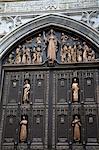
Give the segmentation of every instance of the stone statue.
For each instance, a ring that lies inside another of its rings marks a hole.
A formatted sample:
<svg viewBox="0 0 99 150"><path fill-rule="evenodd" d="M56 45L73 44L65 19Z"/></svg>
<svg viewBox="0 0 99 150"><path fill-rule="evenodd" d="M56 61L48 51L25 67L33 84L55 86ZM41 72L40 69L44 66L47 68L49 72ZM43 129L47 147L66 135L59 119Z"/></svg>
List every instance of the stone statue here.
<svg viewBox="0 0 99 150"><path fill-rule="evenodd" d="M67 62L68 54L68 50L66 45L63 45L61 49L61 62L63 63Z"/></svg>
<svg viewBox="0 0 99 150"><path fill-rule="evenodd" d="M39 45L36 49L37 53L37 62L38 64L42 62L42 53L41 55L42 52L40 47Z"/></svg>
<svg viewBox="0 0 99 150"><path fill-rule="evenodd" d="M87 42L83 42L83 46L84 44L83 49L83 61L86 62L88 61L88 54L89 48L86 43Z"/></svg>
<svg viewBox="0 0 99 150"><path fill-rule="evenodd" d="M63 33L61 35L61 41L63 45L67 40L68 38L68 36Z"/></svg>
<svg viewBox="0 0 99 150"><path fill-rule="evenodd" d="M24 63L25 65L26 61L26 48L24 44L22 50L23 50L22 63Z"/></svg>
<svg viewBox="0 0 99 150"><path fill-rule="evenodd" d="M56 59L57 43L57 39L54 33L53 29L51 29L50 32L50 34L47 39L48 43L47 56L50 63L54 63L54 62Z"/></svg>
<svg viewBox="0 0 99 150"><path fill-rule="evenodd" d="M28 123L25 116L24 115L20 123L20 142L25 142L27 138L27 123Z"/></svg>
<svg viewBox="0 0 99 150"><path fill-rule="evenodd" d="M32 63L35 64L37 60L37 56L36 52L33 52L32 59Z"/></svg>
<svg viewBox="0 0 99 150"><path fill-rule="evenodd" d="M77 47L77 60L78 62L82 62L82 46L79 44Z"/></svg>
<svg viewBox="0 0 99 150"><path fill-rule="evenodd" d="M36 42L38 45L41 44L42 40L41 38L41 34L40 33L36 39Z"/></svg>
<svg viewBox="0 0 99 150"><path fill-rule="evenodd" d="M37 60L36 48L34 46L32 56L32 63L35 64Z"/></svg>
<svg viewBox="0 0 99 150"><path fill-rule="evenodd" d="M28 80L25 80L25 83L23 87L23 99L22 103L24 104L29 102L29 98L30 90L30 85Z"/></svg>
<svg viewBox="0 0 99 150"><path fill-rule="evenodd" d="M14 64L14 60L15 62L14 57L14 52L13 52L9 55L8 60L9 65L10 64Z"/></svg>
<svg viewBox="0 0 99 150"><path fill-rule="evenodd" d="M30 64L31 62L31 57L30 52L30 48L26 48L26 64Z"/></svg>
<svg viewBox="0 0 99 150"><path fill-rule="evenodd" d="M72 84L72 98L73 102L78 102L79 98L79 86L76 78L74 78L74 80Z"/></svg>
<svg viewBox="0 0 99 150"><path fill-rule="evenodd" d="M75 45L72 47L68 46L70 47L71 55L71 60L72 62L76 62L76 45Z"/></svg>
<svg viewBox="0 0 99 150"><path fill-rule="evenodd" d="M68 51L67 56L67 62L69 62L70 63L72 59L71 54L71 46L68 45L67 47Z"/></svg>
<svg viewBox="0 0 99 150"><path fill-rule="evenodd" d="M83 51L79 50L77 52L77 60L78 62L82 62L82 52Z"/></svg>
<svg viewBox="0 0 99 150"><path fill-rule="evenodd" d="M95 52L90 48L89 47L88 56L88 61L94 61L95 59Z"/></svg>
<svg viewBox="0 0 99 150"><path fill-rule="evenodd" d="M95 53L92 49L91 51L91 59L92 61L95 60Z"/></svg>
<svg viewBox="0 0 99 150"><path fill-rule="evenodd" d="M33 64L37 64L42 63L42 52L40 46L36 47L35 49L35 46L33 50L32 61Z"/></svg>
<svg viewBox="0 0 99 150"><path fill-rule="evenodd" d="M73 133L73 138L75 142L79 142L80 140L81 132L80 134L80 129L81 125L80 120L77 115L76 115L73 121L72 120Z"/></svg>
<svg viewBox="0 0 99 150"><path fill-rule="evenodd" d="M20 64L21 62L21 51L20 50L21 46L19 46L16 50L16 57L15 62L16 64Z"/></svg>
<svg viewBox="0 0 99 150"><path fill-rule="evenodd" d="M31 48L26 48L24 44L23 46L23 50L22 63L26 64L30 64L31 62L30 49Z"/></svg>

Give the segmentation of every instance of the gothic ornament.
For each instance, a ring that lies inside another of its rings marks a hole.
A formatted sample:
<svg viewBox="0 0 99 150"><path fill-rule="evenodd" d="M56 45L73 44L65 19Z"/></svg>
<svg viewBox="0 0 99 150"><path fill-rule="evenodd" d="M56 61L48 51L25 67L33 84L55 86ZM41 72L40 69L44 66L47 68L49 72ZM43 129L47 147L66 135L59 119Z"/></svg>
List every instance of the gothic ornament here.
<svg viewBox="0 0 99 150"><path fill-rule="evenodd" d="M5 63L12 64L29 64L27 65L33 64L33 65L37 64L37 65L47 62L50 64L55 64L55 62L58 62L60 64L74 63L91 62L98 60L95 52L92 47L89 46L86 42L75 36L75 37L66 33L57 31L55 31L52 29L48 30L50 31L44 31L36 36L32 37L32 36L27 38L23 43L18 45L15 50L12 51L9 55Z"/></svg>

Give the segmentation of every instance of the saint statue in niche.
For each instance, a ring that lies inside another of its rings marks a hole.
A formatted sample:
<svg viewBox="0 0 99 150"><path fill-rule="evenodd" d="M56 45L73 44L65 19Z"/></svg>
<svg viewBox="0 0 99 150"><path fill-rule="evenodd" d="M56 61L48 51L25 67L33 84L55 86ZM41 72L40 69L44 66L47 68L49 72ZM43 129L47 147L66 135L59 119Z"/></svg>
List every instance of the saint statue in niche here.
<svg viewBox="0 0 99 150"><path fill-rule="evenodd" d="M29 99L30 89L30 85L28 80L25 80L25 83L23 87L23 99L22 103L25 104L25 103L29 103Z"/></svg>
<svg viewBox="0 0 99 150"><path fill-rule="evenodd" d="M75 115L73 122L72 120L73 133L73 138L75 142L79 142L80 140L81 132L80 134L81 129L80 131L81 125L81 123L79 117L78 119L78 115Z"/></svg>
<svg viewBox="0 0 99 150"><path fill-rule="evenodd" d="M79 98L79 87L78 82L76 78L74 78L72 85L72 101L74 102L78 102Z"/></svg>
<svg viewBox="0 0 99 150"><path fill-rule="evenodd" d="M50 63L54 63L54 62L56 59L57 43L57 39L54 33L53 29L51 29L50 32L50 34L47 39L48 43L47 56Z"/></svg>
<svg viewBox="0 0 99 150"><path fill-rule="evenodd" d="M20 124L20 142L26 142L27 136L27 127L28 121L26 120L26 116L23 116L21 121Z"/></svg>

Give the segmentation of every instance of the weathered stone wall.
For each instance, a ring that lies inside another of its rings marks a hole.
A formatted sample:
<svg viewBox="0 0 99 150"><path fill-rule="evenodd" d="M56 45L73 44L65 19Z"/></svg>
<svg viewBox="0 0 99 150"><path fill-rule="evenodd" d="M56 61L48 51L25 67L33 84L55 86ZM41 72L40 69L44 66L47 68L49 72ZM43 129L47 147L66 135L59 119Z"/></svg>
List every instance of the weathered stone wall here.
<svg viewBox="0 0 99 150"><path fill-rule="evenodd" d="M5 35L10 32L18 26L27 22L33 19L34 17L45 14L46 13L58 13L65 14L65 15L78 21L82 21L87 24L93 28L97 30L99 30L99 12L98 8L99 4L99 0L46 0L40 0L36 1L36 0L34 1L30 1L12 2L1 2L0 5L0 38L1 38Z"/></svg>

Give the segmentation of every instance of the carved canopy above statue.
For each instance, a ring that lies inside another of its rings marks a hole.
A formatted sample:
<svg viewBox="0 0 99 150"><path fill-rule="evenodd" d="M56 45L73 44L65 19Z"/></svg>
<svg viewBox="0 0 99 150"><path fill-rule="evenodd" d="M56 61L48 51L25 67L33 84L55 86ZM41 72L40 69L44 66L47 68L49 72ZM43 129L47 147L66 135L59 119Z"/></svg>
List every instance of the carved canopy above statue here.
<svg viewBox="0 0 99 150"><path fill-rule="evenodd" d="M54 14L52 15L48 15L40 17L38 17L32 21L22 26L11 33L1 41L1 51L2 49L1 58L5 53L6 51L7 55L3 56L6 58L4 59L3 60L3 64L43 64L46 62L53 64L56 62L59 64L76 63L89 62L98 61L98 49L99 43L98 39L99 37L97 31L93 31L90 27L88 30L88 27L81 23L71 19L64 16Z"/></svg>

